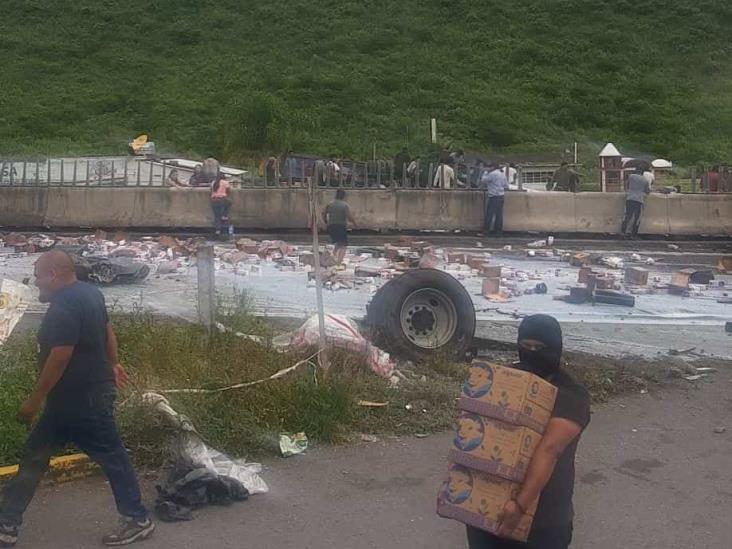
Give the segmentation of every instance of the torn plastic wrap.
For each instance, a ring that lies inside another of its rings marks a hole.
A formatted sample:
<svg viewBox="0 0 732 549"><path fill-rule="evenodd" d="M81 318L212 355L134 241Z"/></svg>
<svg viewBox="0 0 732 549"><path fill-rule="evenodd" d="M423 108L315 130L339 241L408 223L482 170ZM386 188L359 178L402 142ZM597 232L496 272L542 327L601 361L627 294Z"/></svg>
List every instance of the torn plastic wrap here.
<svg viewBox="0 0 732 549"><path fill-rule="evenodd" d="M166 398L156 393L145 393L142 397L143 403L157 412L176 433L168 446L168 452L174 474L177 470L186 473L192 470L203 468L216 474L238 480L252 495L269 492L268 486L259 475L262 469L261 465L257 463L248 463L244 460L236 460L206 445L189 419L184 415L180 414L173 409Z"/></svg>
<svg viewBox="0 0 732 549"><path fill-rule="evenodd" d="M28 286L13 280L3 279L0 283L0 345L3 345L27 309L31 296L31 292Z"/></svg>
<svg viewBox="0 0 732 549"><path fill-rule="evenodd" d="M376 374L389 379L394 372L395 364L388 354L372 344L362 336L354 322L344 315L325 314L325 335L328 346L356 353L364 357L371 368ZM273 338L273 345L281 349L294 350L303 350L315 347L319 344L319 322L316 314L307 320L297 331Z"/></svg>

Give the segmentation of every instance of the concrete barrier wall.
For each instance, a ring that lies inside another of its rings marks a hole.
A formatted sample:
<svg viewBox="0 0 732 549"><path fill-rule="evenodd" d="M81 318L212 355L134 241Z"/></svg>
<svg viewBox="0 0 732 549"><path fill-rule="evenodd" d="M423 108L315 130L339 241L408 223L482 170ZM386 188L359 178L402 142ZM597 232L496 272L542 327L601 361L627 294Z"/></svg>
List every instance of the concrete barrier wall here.
<svg viewBox="0 0 732 549"><path fill-rule="evenodd" d="M86 228L91 227L167 228L207 228L213 224L207 189L173 190L162 188L62 188L0 187L0 226L17 227ZM348 192L347 197L360 228L378 230L478 230L482 229L485 198L482 193L467 191L406 190L361 190ZM618 193L564 193L533 192L507 194L504 215L504 230L519 232L598 233L618 234L624 211L625 196ZM660 235L717 235L732 236L732 195L652 195L648 197L641 225L641 233ZM309 211L308 192L303 189L243 189L233 191L232 221L238 229L304 229L308 227ZM318 191L321 206L334 198L335 190L327 189Z"/></svg>

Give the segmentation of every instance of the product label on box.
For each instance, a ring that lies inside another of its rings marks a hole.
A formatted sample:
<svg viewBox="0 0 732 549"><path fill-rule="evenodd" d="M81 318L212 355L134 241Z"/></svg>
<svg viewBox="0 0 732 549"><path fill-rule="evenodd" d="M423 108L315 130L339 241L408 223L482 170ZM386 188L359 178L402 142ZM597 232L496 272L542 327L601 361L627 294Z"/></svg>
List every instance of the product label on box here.
<svg viewBox="0 0 732 549"><path fill-rule="evenodd" d="M557 391L554 386L532 374L518 369L494 365L478 361L474 361L470 369L468 378L463 385L462 397L459 404L460 408L483 416L501 419L510 423L524 425L542 434L551 416Z"/></svg>
<svg viewBox="0 0 732 549"><path fill-rule="evenodd" d="M448 474L448 479L442 487L438 495L437 508L438 514L446 518L451 518L480 529L495 533L498 528L498 517L505 505L518 491L520 485L480 472L471 470L460 465L452 465ZM512 537L520 541L526 541L533 519L532 514L527 514L521 520ZM529 510L533 513L535 507Z"/></svg>
<svg viewBox="0 0 732 549"><path fill-rule="evenodd" d="M472 413L463 412L458 420L458 427L449 456L450 461L517 482L522 482L534 451L541 438L540 434L526 427L509 424L496 419L484 418Z"/></svg>

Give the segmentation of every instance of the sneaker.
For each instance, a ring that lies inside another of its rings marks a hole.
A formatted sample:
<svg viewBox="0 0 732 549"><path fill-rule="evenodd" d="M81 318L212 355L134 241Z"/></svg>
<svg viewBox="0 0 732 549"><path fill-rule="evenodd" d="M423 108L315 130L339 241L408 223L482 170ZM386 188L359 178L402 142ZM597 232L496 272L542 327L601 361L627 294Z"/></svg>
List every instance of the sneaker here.
<svg viewBox="0 0 732 549"><path fill-rule="evenodd" d="M18 528L15 526L6 525L0 523L0 547L13 547L16 545L18 536Z"/></svg>
<svg viewBox="0 0 732 549"><path fill-rule="evenodd" d="M138 521L123 517L120 521L119 529L115 532L103 538L102 543L107 546L121 546L144 540L151 536L155 528L155 524L149 519L142 521Z"/></svg>

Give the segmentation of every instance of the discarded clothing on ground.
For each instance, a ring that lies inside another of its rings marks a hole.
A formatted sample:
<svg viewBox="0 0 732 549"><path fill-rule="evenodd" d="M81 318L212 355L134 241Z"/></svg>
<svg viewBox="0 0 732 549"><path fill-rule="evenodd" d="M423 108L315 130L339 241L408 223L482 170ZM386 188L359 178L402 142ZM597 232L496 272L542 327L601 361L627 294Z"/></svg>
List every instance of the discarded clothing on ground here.
<svg viewBox="0 0 732 549"><path fill-rule="evenodd" d="M162 481L158 491L159 495L156 505L156 510L161 520L190 520L190 510L207 504L222 505L246 499L251 495L268 492L268 485L260 478L261 465L257 463L247 463L243 460L235 460L218 451L207 446L203 441L188 418L174 410L166 398L156 393L145 393L142 397L143 403L152 408L175 432L166 445L167 463L161 474Z"/></svg>
<svg viewBox="0 0 732 549"><path fill-rule="evenodd" d="M183 476L182 471L174 471L164 486L156 486L158 493L155 505L155 512L159 519L167 522L192 520L193 516L191 511L209 505L229 505L235 502L248 500L249 491L237 480L214 472L204 467L200 467L191 470Z"/></svg>

